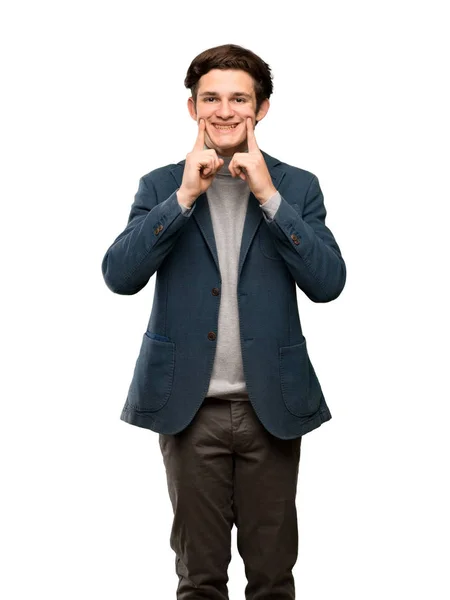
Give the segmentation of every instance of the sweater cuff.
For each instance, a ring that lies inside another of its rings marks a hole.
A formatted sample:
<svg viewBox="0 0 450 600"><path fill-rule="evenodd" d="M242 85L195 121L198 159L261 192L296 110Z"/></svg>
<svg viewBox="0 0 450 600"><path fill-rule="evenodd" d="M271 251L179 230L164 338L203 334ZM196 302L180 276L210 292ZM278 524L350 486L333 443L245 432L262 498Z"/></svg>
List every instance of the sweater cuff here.
<svg viewBox="0 0 450 600"><path fill-rule="evenodd" d="M177 195L177 200L182 212L182 215L186 217L189 217L195 207L195 201L194 204L190 207L189 207L183 204L178 200L178 196Z"/></svg>
<svg viewBox="0 0 450 600"><path fill-rule="evenodd" d="M281 202L281 194L277 191L274 195L269 198L266 202L259 205L263 212L263 215L267 221L272 221L278 209Z"/></svg>

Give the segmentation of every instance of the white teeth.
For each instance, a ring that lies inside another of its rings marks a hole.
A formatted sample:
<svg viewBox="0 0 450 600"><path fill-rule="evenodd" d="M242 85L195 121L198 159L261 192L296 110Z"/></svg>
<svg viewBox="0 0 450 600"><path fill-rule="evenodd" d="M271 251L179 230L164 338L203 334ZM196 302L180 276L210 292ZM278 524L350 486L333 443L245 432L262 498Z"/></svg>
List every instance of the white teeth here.
<svg viewBox="0 0 450 600"><path fill-rule="evenodd" d="M233 126L224 126L214 125L215 128L220 129L228 130L229 129L233 129L238 126L237 125L237 124Z"/></svg>

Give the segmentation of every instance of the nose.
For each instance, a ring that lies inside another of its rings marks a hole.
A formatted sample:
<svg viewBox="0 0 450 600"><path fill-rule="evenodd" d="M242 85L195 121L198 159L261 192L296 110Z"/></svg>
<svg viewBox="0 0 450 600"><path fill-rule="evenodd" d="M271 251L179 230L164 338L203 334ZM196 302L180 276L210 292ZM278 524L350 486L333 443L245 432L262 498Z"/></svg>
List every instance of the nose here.
<svg viewBox="0 0 450 600"><path fill-rule="evenodd" d="M216 110L216 114L221 117L224 118L230 117L233 113L234 112L232 108L230 103L226 100L223 100L220 105L220 106L221 107Z"/></svg>

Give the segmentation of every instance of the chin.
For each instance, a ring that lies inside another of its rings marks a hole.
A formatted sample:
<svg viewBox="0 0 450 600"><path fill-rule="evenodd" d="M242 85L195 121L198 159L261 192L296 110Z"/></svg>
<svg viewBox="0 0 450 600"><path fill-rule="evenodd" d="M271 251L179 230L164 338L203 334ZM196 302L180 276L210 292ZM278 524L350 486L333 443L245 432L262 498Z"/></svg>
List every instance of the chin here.
<svg viewBox="0 0 450 600"><path fill-rule="evenodd" d="M227 143L223 143L223 141L219 146L219 142L216 143L215 145L217 145L219 147L228 148L233 147L237 147L243 144L246 141L243 139L242 139L235 141L231 141Z"/></svg>

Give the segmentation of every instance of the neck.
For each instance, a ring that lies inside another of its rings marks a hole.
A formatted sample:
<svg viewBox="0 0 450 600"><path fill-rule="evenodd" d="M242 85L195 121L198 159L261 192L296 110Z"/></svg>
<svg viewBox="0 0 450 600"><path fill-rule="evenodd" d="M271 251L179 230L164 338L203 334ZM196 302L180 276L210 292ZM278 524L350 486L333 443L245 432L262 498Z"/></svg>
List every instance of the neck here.
<svg viewBox="0 0 450 600"><path fill-rule="evenodd" d="M248 152L248 145L245 141L242 145L234 149L228 150L229 154L225 155L219 150L218 150L214 148L216 151L217 156L224 159L227 158L231 159L233 155L237 152ZM205 143L204 145L204 149L210 149L212 148Z"/></svg>

